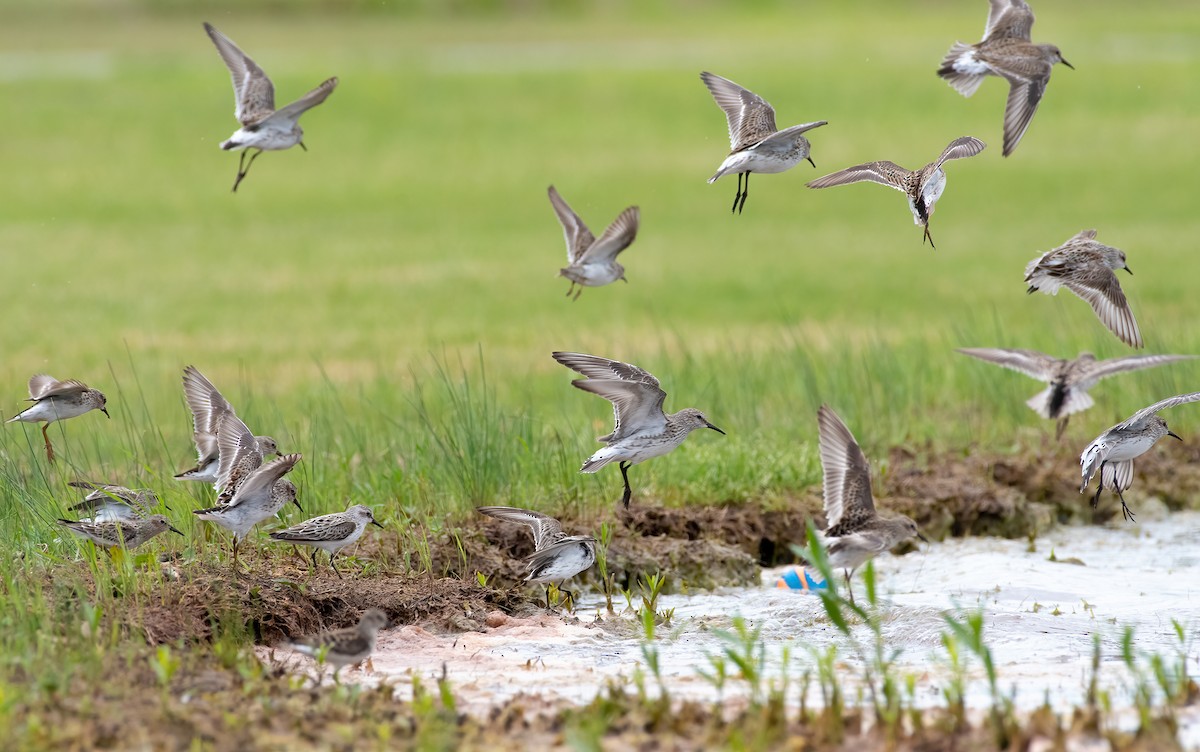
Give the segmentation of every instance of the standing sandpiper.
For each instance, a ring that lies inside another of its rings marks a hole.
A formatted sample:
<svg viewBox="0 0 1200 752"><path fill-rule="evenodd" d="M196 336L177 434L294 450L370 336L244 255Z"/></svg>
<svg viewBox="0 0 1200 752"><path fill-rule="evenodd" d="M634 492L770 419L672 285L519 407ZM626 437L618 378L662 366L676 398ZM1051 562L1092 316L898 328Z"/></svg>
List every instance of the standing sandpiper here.
<svg viewBox="0 0 1200 752"><path fill-rule="evenodd" d="M345 666L360 663L368 659L374 649L379 631L388 625L387 615L381 610L372 608L363 613L358 624L354 627L325 632L315 635L299 638L286 644L289 648L315 658L323 655L326 663L334 666L334 679L337 680L338 672Z"/></svg>
<svg viewBox="0 0 1200 752"><path fill-rule="evenodd" d="M282 477L289 472L303 456L289 453L251 471L238 486L230 501L226 504L193 512L196 516L230 530L233 534L233 563L236 571L238 544L255 525L275 515L288 503L295 503L297 494L295 484Z"/></svg>
<svg viewBox="0 0 1200 752"><path fill-rule="evenodd" d="M1043 254L1027 264L1024 281L1029 285L1026 293L1041 291L1054 296L1063 285L1089 304L1099 319L1122 341L1134 348L1144 347L1140 332L1114 270L1123 269L1132 275L1123 251L1095 241L1097 231L1085 230L1070 238L1061 246Z"/></svg>
<svg viewBox="0 0 1200 752"><path fill-rule="evenodd" d="M1060 439L1068 423L1070 415L1090 408L1095 403L1087 392L1101 379L1121 373L1145 369L1190 359L1197 356L1166 355L1129 356L1099 361L1090 353L1083 352L1073 360L1057 359L1038 351L1021 349L965 348L957 350L963 354L1023 373L1050 385L1025 403L1045 419L1057 419L1056 440Z"/></svg>
<svg viewBox="0 0 1200 752"><path fill-rule="evenodd" d="M819 448L823 472L824 509L826 520L825 537L830 566L844 571L847 589L853 604L853 593L850 580L854 570L875 556L914 536L926 542L913 520L905 516L884 519L877 514L873 501L869 467L864 454L846 425L832 409L822 404L818 412Z"/></svg>
<svg viewBox="0 0 1200 752"><path fill-rule="evenodd" d="M639 226L640 215L638 207L632 206L625 209L602 234L599 239L595 238L587 226L562 198L554 187L550 186L548 190L549 199L563 228L567 249L568 266L559 270L559 275L572 281L566 296L571 295L577 284L580 290L574 294L577 300L584 286L600 287L619 280L626 281L623 266L616 261L617 256L635 241Z"/></svg>
<svg viewBox="0 0 1200 752"><path fill-rule="evenodd" d="M106 549L117 547L132 549L137 547L159 534L168 530L183 536L182 532L172 526L164 515L157 514L143 519L121 520L112 520L100 522L88 522L57 519L58 524Z"/></svg>
<svg viewBox="0 0 1200 752"><path fill-rule="evenodd" d="M861 164L824 176L808 183L808 187L816 189L869 181L892 187L906 194L915 224L924 227L924 239L934 248L928 225L936 203L945 189L946 175L942 167L945 161L975 156L985 149L987 144L976 138L967 136L956 139L949 144L937 160L916 171L910 171L890 161L879 161Z"/></svg>
<svg viewBox="0 0 1200 752"><path fill-rule="evenodd" d="M631 498L631 489L627 473L629 467L651 458L666 454L681 444L694 429L708 428L724 435L724 431L711 424L696 408L686 408L676 413L664 414L663 405L666 395L653 375L634 365L587 354L568 352L555 352L551 355L560 363L588 377L572 381L573 386L600 396L613 403L615 423L612 433L596 438L607 445L587 459L580 470L584 473L594 473L612 461L618 461L624 482L622 502L627 509Z"/></svg>
<svg viewBox="0 0 1200 752"><path fill-rule="evenodd" d="M1200 401L1200 391L1164 399L1140 410L1125 421L1114 426L1096 438L1081 454L1082 478L1080 493L1084 492L1096 472L1100 471L1100 482L1092 501L1093 509L1097 504L1101 493L1107 485L1121 500L1124 518L1132 522L1134 518L1123 497L1123 491L1130 487L1133 479L1133 460L1148 451L1166 434L1182 441L1181 437L1171 432L1163 419L1157 415L1159 411L1187 403Z"/></svg>
<svg viewBox="0 0 1200 752"><path fill-rule="evenodd" d="M238 172L232 191L236 191L256 157L266 150L283 150L299 144L305 150L302 128L298 124L299 117L308 110L324 102L338 84L337 77L331 77L296 101L276 110L273 84L262 69L231 40L208 23L204 23L204 27L230 71L236 102L235 115L242 127L219 146L224 150L257 148L247 164L246 151L242 151Z"/></svg>
<svg viewBox="0 0 1200 752"><path fill-rule="evenodd" d="M945 57L937 74L963 95L970 98L987 75L1003 77L1011 86L1005 110L1003 156L1009 156L1021 140L1031 121L1043 96L1055 64L1060 62L1073 70L1056 45L1031 43L1030 34L1034 19L1033 11L1024 0L989 0L990 10L982 42L972 45L956 42Z"/></svg>
<svg viewBox="0 0 1200 752"><path fill-rule="evenodd" d="M330 555L330 566L340 579L341 575L333 562L338 552L356 542L362 535L368 524L383 527L374 517L371 508L361 504L352 506L343 512L316 517L288 528L270 533L269 537L274 540L312 546L312 563L315 571L317 549L323 550Z"/></svg>
<svg viewBox="0 0 1200 752"><path fill-rule="evenodd" d="M527 525L532 530L535 552L527 557L528 573L524 582L546 583L546 606L550 607L549 583L558 581L560 591L562 582L590 568L596 561L596 538L584 535L567 536L563 531L561 524L557 519L535 511L505 506L488 506L477 508L479 513L505 521ZM570 600L574 600L572 592L563 590Z"/></svg>
<svg viewBox="0 0 1200 752"><path fill-rule="evenodd" d="M106 408L106 398L103 393L77 380L60 381L46 374L37 374L30 378L28 386L30 397L28 401L36 403L7 420L6 423L21 422L44 422L42 430L48 462L55 462L55 455L51 441L47 433L50 424L56 421L76 417L94 409L99 410L111 418Z"/></svg>
<svg viewBox="0 0 1200 752"><path fill-rule="evenodd" d="M810 142L802 135L809 130L825 125L828 121L818 121L776 130L774 108L758 95L723 77L704 71L699 75L726 116L732 150L715 173L707 182L711 184L726 174L737 173L738 187L731 211L740 214L746 200L750 173L780 173L790 169L803 160L807 160L815 167L810 157Z"/></svg>

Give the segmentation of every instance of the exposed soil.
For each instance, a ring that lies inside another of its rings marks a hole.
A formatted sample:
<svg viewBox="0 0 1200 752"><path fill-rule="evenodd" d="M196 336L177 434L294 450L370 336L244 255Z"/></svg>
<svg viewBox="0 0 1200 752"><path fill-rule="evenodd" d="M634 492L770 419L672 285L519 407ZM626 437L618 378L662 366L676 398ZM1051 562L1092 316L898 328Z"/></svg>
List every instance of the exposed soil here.
<svg viewBox="0 0 1200 752"><path fill-rule="evenodd" d="M541 587L523 584L525 557L533 551L527 528L481 516L465 518L455 532L431 540L434 577L376 565L366 575L351 568L341 580L325 567L310 573L307 559L285 554L251 554L248 571L232 577L230 569L201 561L163 561L164 580L141 585L151 591L128 601L136 613L108 615L124 630L141 633L150 644L209 641L221 620L234 619L250 630L256 643L272 644L288 637L353 624L365 608L382 607L394 624L415 624L434 631L482 630L488 611L525 615L538 611ZM1120 504L1106 493L1095 511L1073 482L1078 473L1078 460L1063 447L1049 446L1050 455L1037 464L1018 457L969 453L937 455L894 449L876 486L877 505L883 512L911 515L929 539L963 535L1033 536L1059 522L1104 522L1120 515ZM660 508L644 498L616 512L607 564L617 589L638 592L639 578L660 572L666 576L666 591L757 583L761 567L797 561L790 545L803 545L806 520L824 527L817 488L779 509L766 509L755 503L679 508ZM1200 449L1171 442L1139 459L1133 490L1125 496L1135 511L1157 497L1169 510L1200 505ZM75 598L80 589L93 593L95 585L84 571L80 582L59 582L47 575L42 587L59 598ZM397 549L396 532L384 532L360 546L356 556L367 561L381 551ZM601 520L563 517L567 531L598 531ZM602 588L595 568L574 581L572 588ZM486 586L478 583L476 572L488 575Z"/></svg>

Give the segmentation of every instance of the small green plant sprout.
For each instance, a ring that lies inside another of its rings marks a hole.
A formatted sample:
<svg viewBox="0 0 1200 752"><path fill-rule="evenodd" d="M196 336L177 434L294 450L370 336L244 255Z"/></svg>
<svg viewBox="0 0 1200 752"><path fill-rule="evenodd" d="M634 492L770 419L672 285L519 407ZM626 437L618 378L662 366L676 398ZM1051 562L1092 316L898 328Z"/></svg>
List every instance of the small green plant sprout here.
<svg viewBox="0 0 1200 752"><path fill-rule="evenodd" d="M1195 703L1200 697L1200 686L1192 676L1188 667L1192 647L1185 624L1172 618L1171 625L1177 640L1173 654L1147 653L1134 648L1134 631L1131 626L1124 629L1121 640L1121 655L1132 682L1132 692L1142 731L1152 732L1165 720L1173 729L1177 723L1174 707Z"/></svg>
<svg viewBox="0 0 1200 752"><path fill-rule="evenodd" d="M650 612L658 622L665 624L669 623L674 613L674 609L658 611L658 600L666 584L666 576L660 573L650 575L644 575L638 582L642 606L638 613Z"/></svg>
<svg viewBox="0 0 1200 752"><path fill-rule="evenodd" d="M631 588L625 588L620 591L626 603L625 613L637 613L633 606L633 592Z"/></svg>
<svg viewBox="0 0 1200 752"><path fill-rule="evenodd" d="M809 646L817 667L818 684L821 693L822 705L817 725L820 739L830 745L839 745L842 741L845 730L845 700L838 676L838 652L836 644L830 644L823 650Z"/></svg>
<svg viewBox="0 0 1200 752"><path fill-rule="evenodd" d="M729 677L728 666L724 655L713 653L706 653L706 659L711 667L711 671L699 666L696 670L698 675L714 687L717 693L716 708L721 709L723 705L725 687Z"/></svg>
<svg viewBox="0 0 1200 752"><path fill-rule="evenodd" d="M90 640L97 640L99 637L99 629L102 622L103 606L89 602L82 603L83 620L81 624L81 633L84 638Z"/></svg>
<svg viewBox="0 0 1200 752"><path fill-rule="evenodd" d="M984 669L992 700L989 712L989 719L992 726L996 746L1001 749L1006 749L1016 736L1018 727L1014 712L1014 704L1011 696L1003 694L999 687L998 676L991 650L984 641L983 632L984 615L980 609L966 613L961 621L949 614L942 615L946 624L958 645L966 648L979 659Z"/></svg>
<svg viewBox="0 0 1200 752"><path fill-rule="evenodd" d="M750 691L750 701L752 706L759 707L765 698L765 670L766 662L765 645L761 637L761 626L751 629L743 617L735 616L732 620L732 630L713 630L713 634L722 642L722 673L726 661L737 669L736 677L745 681ZM709 656L710 663L714 663L713 656Z"/></svg>
<svg viewBox="0 0 1200 752"><path fill-rule="evenodd" d="M953 731L960 733L968 728L966 717L965 703L967 682L966 665L959 642L953 632L943 631L940 636L946 655L946 664L949 670L949 677L941 690L947 710L954 722Z"/></svg>
<svg viewBox="0 0 1200 752"><path fill-rule="evenodd" d="M608 570L607 552L613 536L613 528L611 522L603 522L601 525L596 554L598 571L600 575L601 585L605 598L607 611L610 615L615 613L613 605L613 594L615 589L614 574Z"/></svg>
<svg viewBox="0 0 1200 752"><path fill-rule="evenodd" d="M481 588L487 588L490 577L476 570L475 574L475 578L477 585Z"/></svg>
<svg viewBox="0 0 1200 752"><path fill-rule="evenodd" d="M151 666L161 687L165 692L181 665L181 659L173 654L171 648L167 645L159 645L151 659Z"/></svg>
<svg viewBox="0 0 1200 752"><path fill-rule="evenodd" d="M670 703L668 690L661 672L661 662L659 649L655 643L656 637L656 615L654 611L648 608L643 608L640 613L642 632L641 652L646 668L655 681L659 692L657 707L662 708L669 707ZM640 690L645 700L644 687Z"/></svg>

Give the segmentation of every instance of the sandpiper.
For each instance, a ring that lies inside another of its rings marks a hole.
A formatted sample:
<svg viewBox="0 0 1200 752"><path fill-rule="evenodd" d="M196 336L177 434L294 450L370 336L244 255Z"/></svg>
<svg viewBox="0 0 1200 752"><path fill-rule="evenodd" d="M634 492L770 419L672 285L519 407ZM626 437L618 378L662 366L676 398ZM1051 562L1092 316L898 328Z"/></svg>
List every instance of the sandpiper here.
<svg viewBox="0 0 1200 752"><path fill-rule="evenodd" d="M567 536L563 531L561 524L557 519L535 511L505 506L487 506L476 509L479 513L502 520L526 525L531 529L534 541L534 553L527 557L528 572L524 582L546 583L546 605L550 607L549 583L558 582L561 590L573 601L573 594L561 589L562 582L590 568L596 561L596 538L584 535Z"/></svg>
<svg viewBox="0 0 1200 752"><path fill-rule="evenodd" d="M275 515L289 502L295 503L297 493L295 484L282 477L291 470L301 458L301 454L288 454L253 469L240 484L228 504L200 510L193 510L195 515L227 529L233 533L233 561L236 570L238 542L257 524Z"/></svg>
<svg viewBox="0 0 1200 752"><path fill-rule="evenodd" d="M989 0L990 10L982 41L972 45L956 42L944 58L938 74L965 97L971 97L987 75L1003 77L1011 86L1005 110L1003 156L1010 155L1022 138L1034 115L1047 87L1054 65L1060 62L1073 70L1056 45L1031 43L1030 34L1034 19L1033 11L1024 0Z"/></svg>
<svg viewBox="0 0 1200 752"><path fill-rule="evenodd" d="M52 422L79 416L93 409L99 410L111 419L106 407L106 398L103 393L77 380L60 381L46 374L37 374L30 378L28 386L32 405L5 422L9 423L18 422L44 423L42 430L48 462L55 462L55 454L47 430Z"/></svg>
<svg viewBox="0 0 1200 752"><path fill-rule="evenodd" d="M962 348L957 352L1020 372L1051 385L1026 401L1027 405L1044 418L1057 419L1056 440L1060 439L1068 423L1070 415L1090 408L1095 403L1087 392L1101 379L1121 373L1145 369L1194 358L1188 355L1159 355L1129 356L1098 361L1091 353L1083 352L1073 360L1059 359L1034 350L993 348Z"/></svg>
<svg viewBox="0 0 1200 752"><path fill-rule="evenodd" d="M303 131L298 122L299 117L308 110L324 102L338 84L337 77L331 77L296 101L276 110L273 84L262 69L233 42L210 24L204 22L204 27L230 72L235 94L235 116L242 127L219 146L222 150L245 149L258 149L246 163L246 151L242 151L238 172L232 189L235 193L256 157L266 150L283 150L299 144L304 150Z"/></svg>
<svg viewBox="0 0 1200 752"><path fill-rule="evenodd" d="M213 485L218 492L217 505L229 504L242 482L255 470L261 466L266 454L279 454L273 438L254 436L243 421L232 411L226 411L218 420L217 435L218 457L217 479ZM302 510L297 500L293 499L298 509Z"/></svg>
<svg viewBox="0 0 1200 752"><path fill-rule="evenodd" d="M1123 251L1095 241L1097 230L1085 230L1070 238L1061 246L1043 254L1027 263L1024 280L1029 286L1026 293L1041 291L1054 296L1063 285L1090 305L1099 319L1122 341L1135 348L1144 347L1141 334L1114 270L1123 269L1132 275Z"/></svg>
<svg viewBox="0 0 1200 752"><path fill-rule="evenodd" d="M220 454L217 436L220 422L223 414L235 412L231 405L208 379L192 365L183 368L183 386L187 403L192 414L194 427L193 440L196 446L198 458L195 467L182 471L174 476L177 480L188 480L217 483ZM255 436L255 441L262 454L279 455L277 444L273 438L266 436Z"/></svg>
<svg viewBox="0 0 1200 752"><path fill-rule="evenodd" d="M367 661L374 649L379 631L388 625L387 615L381 610L372 608L363 613L357 625L353 627L329 631L315 635L299 638L288 643L287 647L312 657L317 658L323 655L325 663L335 666L334 676L335 682L342 667Z"/></svg>
<svg viewBox="0 0 1200 752"><path fill-rule="evenodd" d="M1165 434L1182 441L1181 437L1171 432L1163 419L1157 415L1159 411L1187 403L1200 401L1200 391L1164 399L1134 413L1129 419L1110 428L1095 439L1081 454L1082 478L1080 493L1084 492L1096 472L1100 471L1100 483L1091 501L1093 509L1106 485L1121 498L1124 519L1135 521L1123 497L1123 491L1130 487L1133 479L1133 460L1148 451Z"/></svg>
<svg viewBox="0 0 1200 752"><path fill-rule="evenodd" d="M929 232L929 221L937 203L945 188L947 178L942 166L946 161L975 156L985 149L987 144L976 138L968 136L955 139L945 149L937 160L916 171L910 171L890 161L879 161L861 164L824 176L808 183L808 187L816 189L867 181L871 181L895 188L906 194L915 224L924 227L924 240L928 240L931 247L935 247Z"/></svg>
<svg viewBox="0 0 1200 752"><path fill-rule="evenodd" d="M330 566L340 579L341 575L334 563L334 559L340 550L355 543L362 535L368 524L383 527L374 517L371 508L361 504L352 506L343 512L316 517L280 531L271 532L268 536L274 540L312 546L312 565L316 568L316 556L318 548L330 554Z"/></svg>
<svg viewBox="0 0 1200 752"><path fill-rule="evenodd" d="M82 501L70 507L68 511L88 513L90 522L96 523L117 520L136 520L146 518L152 509L159 504L159 499L153 491L144 489L133 490L119 485L81 481L70 481L69 486L89 491Z"/></svg>
<svg viewBox="0 0 1200 752"><path fill-rule="evenodd" d="M159 534L168 530L183 536L182 532L172 526L164 515L157 514L141 519L110 520L99 522L74 521L61 518L57 520L58 524L104 548L123 547L132 550Z"/></svg>
<svg viewBox="0 0 1200 752"><path fill-rule="evenodd" d="M612 461L618 461L624 482L622 502L627 509L632 495L627 472L629 467L654 457L667 454L681 444L694 429L706 428L725 434L723 430L711 424L698 409L687 408L672 414L663 413L663 405L666 395L653 375L637 366L588 354L569 352L555 352L551 355L560 363L588 377L571 382L575 387L598 395L613 403L615 424L612 432L596 439L607 445L586 460L581 468L582 473L594 473Z"/></svg>
<svg viewBox="0 0 1200 752"><path fill-rule="evenodd" d="M824 533L830 565L843 570L850 599L853 604L853 593L850 581L853 571L873 557L914 536L927 542L912 519L905 516L883 518L877 514L873 500L868 463L860 447L841 418L825 404L818 410L819 448L823 472L823 490L826 525Z"/></svg>
<svg viewBox="0 0 1200 752"><path fill-rule="evenodd" d="M585 286L599 287L619 280L626 281L623 266L616 261L617 256L633 242L638 231L640 218L639 208L635 206L628 207L613 221L597 240L587 226L562 198L554 187L550 186L548 190L549 199L562 226L567 248L568 267L560 269L559 276L568 278L571 284L566 296L571 295L577 284L580 288L575 294L576 301Z"/></svg>
<svg viewBox="0 0 1200 752"><path fill-rule="evenodd" d="M790 169L804 159L816 167L810 156L811 143L802 135L809 130L825 125L828 121L817 121L776 130L774 108L758 95L723 77L704 71L700 76L718 105L726 115L732 151L708 181L709 185L726 174L737 173L738 187L731 211L740 214L746 200L750 173L779 173Z"/></svg>

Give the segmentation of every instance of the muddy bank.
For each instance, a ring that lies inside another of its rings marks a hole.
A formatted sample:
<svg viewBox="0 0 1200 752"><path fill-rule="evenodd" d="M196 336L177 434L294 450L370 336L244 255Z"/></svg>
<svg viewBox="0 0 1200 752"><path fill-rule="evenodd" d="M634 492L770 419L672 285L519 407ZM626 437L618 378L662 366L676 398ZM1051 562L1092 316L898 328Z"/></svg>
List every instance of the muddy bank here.
<svg viewBox="0 0 1200 752"><path fill-rule="evenodd" d="M524 616L538 611L542 588L523 584L525 557L533 551L527 528L471 514L452 531L430 539L433 573L408 572L396 558L398 532L386 531L365 541L352 553L371 564L364 573L351 568L341 580L325 567L309 572L308 560L285 553L259 551L246 571L234 577L230 568L199 560L162 562L163 579L143 578L110 617L125 631L139 633L148 643L208 642L221 625L240 624L258 644L271 644L291 636L353 624L365 608L381 607L395 624L409 624L444 633L482 629L488 611ZM878 508L912 516L930 540L969 535L1032 538L1057 523L1105 522L1120 516L1119 505L1106 494L1095 511L1077 489L1078 459L1067 447L1046 446L1047 456L971 453L937 454L895 449L876 470L875 485ZM637 595L641 578L661 572L666 578L665 592L758 584L760 568L796 562L791 544L803 545L805 523L810 518L823 527L818 487L774 509L751 503L664 509L648 498L611 514L613 538L607 550L615 603L622 604L621 589ZM1164 507L1171 510L1197 506L1200 499L1200 449L1171 442L1139 459L1133 489L1125 495L1134 510ZM61 602L94 596L96 586L86 568L66 578L43 574L41 584ZM562 517L567 531L599 533L601 517ZM602 591L598 567L577 578L570 587L580 591Z"/></svg>

